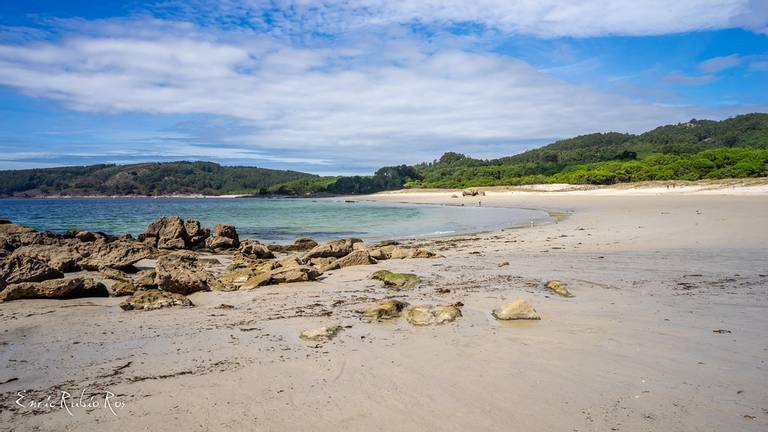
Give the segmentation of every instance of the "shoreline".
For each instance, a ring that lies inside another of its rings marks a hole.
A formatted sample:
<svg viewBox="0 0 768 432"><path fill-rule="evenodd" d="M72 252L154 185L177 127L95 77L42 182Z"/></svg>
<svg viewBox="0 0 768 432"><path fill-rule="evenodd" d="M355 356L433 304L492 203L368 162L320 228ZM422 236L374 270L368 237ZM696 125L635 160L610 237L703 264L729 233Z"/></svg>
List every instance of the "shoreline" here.
<svg viewBox="0 0 768 432"><path fill-rule="evenodd" d="M201 424L220 429L301 430L312 417L314 431L389 430L395 420L398 430L500 430L512 424L524 430L642 431L763 430L768 426L764 335L768 330L768 229L764 223L768 194L663 193L650 195L518 192L486 193L482 205L560 209L574 212L558 223L417 241L444 258L392 260L329 271L316 281L225 292L198 292L188 296L196 307L127 313L118 309L119 298L12 301L1 306L0 360L9 366L0 376L1 423L25 429L119 431L129 422L134 428L167 431L196 428ZM21 412L12 403L18 390L38 400L63 388L73 394L85 386L118 394L127 407L115 416L103 410L67 412ZM358 311L387 298L418 304L462 304L461 318L440 326L413 326L403 318L367 323ZM492 318L491 310L519 298L530 302L542 319L530 322L502 322ZM368 278L380 269L419 275L423 282L407 290L394 290ZM432 193L386 193L371 199L426 204L452 203L451 192ZM331 324L343 327L337 337L325 343L303 342L298 336L301 331ZM557 297L542 286L549 279L561 280L575 297ZM450 417L460 409L466 415Z"/></svg>

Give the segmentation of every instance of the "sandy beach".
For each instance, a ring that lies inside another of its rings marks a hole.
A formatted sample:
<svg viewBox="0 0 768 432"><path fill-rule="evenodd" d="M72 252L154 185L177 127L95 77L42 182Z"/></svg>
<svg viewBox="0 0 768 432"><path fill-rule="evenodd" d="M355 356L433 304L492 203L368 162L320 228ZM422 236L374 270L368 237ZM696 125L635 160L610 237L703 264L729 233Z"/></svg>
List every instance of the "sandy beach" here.
<svg viewBox="0 0 768 432"><path fill-rule="evenodd" d="M121 299L21 300L0 304L0 430L113 431L127 430L384 431L475 431L508 430L549 431L763 431L768 429L768 187L759 184L712 187L697 186L595 189L578 191L488 190L484 197L462 197L454 191L415 191L379 194L355 199L474 206L527 207L555 212L557 223L417 242L445 258L393 260L330 271L318 281L227 292L199 292L189 296L197 307L126 313L117 306ZM442 326L414 327L401 318L385 322L364 322L357 311L389 297L415 304L463 304L462 317ZM541 321L504 322L493 319L491 309L519 298L529 301L541 316ZM424 281L410 290L394 291L367 277L379 269L417 273ZM300 331L326 325L344 326L337 337L325 343L301 341ZM98 400L94 406L60 408L61 391ZM561 299L542 285L548 279L562 280L575 297ZM29 401L45 401L50 395L52 407L29 407Z"/></svg>

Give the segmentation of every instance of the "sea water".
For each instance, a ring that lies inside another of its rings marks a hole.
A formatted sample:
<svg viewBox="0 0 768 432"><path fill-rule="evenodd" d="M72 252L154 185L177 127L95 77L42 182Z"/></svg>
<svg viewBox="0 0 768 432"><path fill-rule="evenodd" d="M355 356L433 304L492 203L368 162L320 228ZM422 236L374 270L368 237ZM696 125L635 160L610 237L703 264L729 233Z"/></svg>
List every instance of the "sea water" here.
<svg viewBox="0 0 768 432"><path fill-rule="evenodd" d="M207 228L219 223L235 225L242 239L255 239L267 242L288 242L297 237L306 236L321 240L343 237L357 237L368 241L426 237L478 232L510 227L525 226L552 220L546 212L529 209L442 205L421 205L355 201L331 198L316 199L304 198L55 198L51 199L0 199L0 217L37 229L61 233L69 229L99 231L117 235L128 233L134 235L144 232L148 224L162 216L178 215L185 219L197 219Z"/></svg>

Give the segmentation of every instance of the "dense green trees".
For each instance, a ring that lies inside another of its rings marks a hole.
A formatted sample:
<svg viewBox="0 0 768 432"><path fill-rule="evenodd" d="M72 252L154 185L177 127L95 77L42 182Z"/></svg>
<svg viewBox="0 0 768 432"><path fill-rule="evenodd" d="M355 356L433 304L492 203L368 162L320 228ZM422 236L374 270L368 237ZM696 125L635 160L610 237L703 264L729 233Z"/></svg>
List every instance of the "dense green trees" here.
<svg viewBox="0 0 768 432"><path fill-rule="evenodd" d="M126 165L101 165L8 171L0 171L0 196L21 195L149 195L180 194L207 194L211 195L258 192L275 184L294 180L319 178L318 176L292 171L273 170L251 167L226 167L210 162L173 162L169 163L149 163Z"/></svg>

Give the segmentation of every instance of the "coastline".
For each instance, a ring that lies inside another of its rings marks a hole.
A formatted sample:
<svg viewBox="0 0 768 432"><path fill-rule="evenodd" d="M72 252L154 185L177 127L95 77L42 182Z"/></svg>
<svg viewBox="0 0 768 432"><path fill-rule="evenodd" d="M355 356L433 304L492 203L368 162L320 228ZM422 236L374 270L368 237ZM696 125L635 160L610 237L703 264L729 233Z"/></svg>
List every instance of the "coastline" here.
<svg viewBox="0 0 768 432"><path fill-rule="evenodd" d="M487 191L482 205L538 208L571 213L555 224L412 241L446 256L438 259L385 261L375 266L356 266L329 272L319 281L228 292L199 292L189 296L196 308L130 313L117 309L118 298L66 300L20 300L0 306L2 359L9 367L0 378L2 395L2 423L25 429L90 430L123 430L127 421L138 429L175 430L206 424L226 429L295 430L305 428L310 417L313 430L401 430L497 430L511 425L528 430L732 430L761 431L768 427L764 334L768 331L768 230L764 223L768 194L756 190L674 191L643 192L555 192ZM85 386L121 395L127 408L116 416L103 410L20 414L9 399L22 389L41 397L61 388L77 390ZM356 311L384 298L398 298L413 304L463 304L462 318L444 326L414 327L402 319L379 323L364 323ZM477 201L478 197L451 199L452 191L429 192L407 191L352 198L437 205ZM491 309L517 298L529 300L543 319L536 322L499 322L490 317ZM367 278L378 269L419 274L424 283L405 291L392 291ZM345 329L329 343L303 343L297 336L303 329L339 324ZM541 286L548 279L562 279L575 298L559 298ZM218 309L223 302L233 309Z"/></svg>

